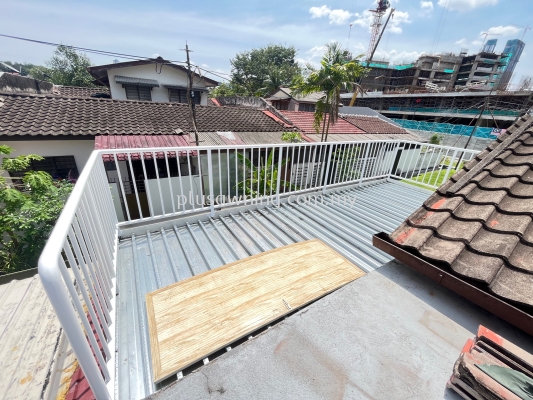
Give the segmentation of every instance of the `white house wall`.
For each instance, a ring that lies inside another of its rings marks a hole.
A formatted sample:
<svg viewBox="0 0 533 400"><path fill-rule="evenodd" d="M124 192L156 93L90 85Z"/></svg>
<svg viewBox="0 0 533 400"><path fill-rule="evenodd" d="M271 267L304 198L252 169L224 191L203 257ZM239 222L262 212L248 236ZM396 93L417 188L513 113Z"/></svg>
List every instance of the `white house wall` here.
<svg viewBox="0 0 533 400"><path fill-rule="evenodd" d="M13 148L14 150L10 157L15 157L19 155L36 154L44 157L63 156L74 156L78 171L80 174L94 149L94 139L92 138L89 140L32 140L10 141L2 142L0 138L0 144L4 144ZM0 162L5 157L0 155Z"/></svg>
<svg viewBox="0 0 533 400"><path fill-rule="evenodd" d="M122 76L156 80L160 86L152 88L152 101L157 102L169 102L169 96L168 89L162 85L166 84L187 87L188 81L186 72L177 69L167 65L157 65L157 72L156 69L156 64L149 64L145 65L118 68L113 68L108 70L108 74L111 96L113 99L126 100L126 91L122 84L115 83L115 75ZM205 84L200 77L193 77L193 88L205 88ZM202 91L201 101L201 105L207 105L207 93Z"/></svg>

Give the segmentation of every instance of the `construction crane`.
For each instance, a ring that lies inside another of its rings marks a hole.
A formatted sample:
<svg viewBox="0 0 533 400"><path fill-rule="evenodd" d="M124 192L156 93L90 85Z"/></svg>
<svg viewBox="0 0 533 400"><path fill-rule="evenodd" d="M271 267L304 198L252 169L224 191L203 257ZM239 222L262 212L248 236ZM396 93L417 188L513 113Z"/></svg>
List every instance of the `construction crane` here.
<svg viewBox="0 0 533 400"><path fill-rule="evenodd" d="M382 30L380 32L380 28L382 25L382 18L390 6L389 0L379 0L376 9L370 11L374 15L373 20L371 27L372 28L370 42L367 52L366 62L368 67L372 59L381 39L389 21L392 17L396 9L392 8L386 20ZM358 91L355 90L348 106L353 106L355 102L357 95Z"/></svg>
<svg viewBox="0 0 533 400"><path fill-rule="evenodd" d="M372 10L368 10L373 14L373 22L371 26L371 36L369 46L367 52L367 61L371 61L378 44L389 20L395 9L392 9L388 17L383 29L380 34L380 29L382 25L382 19L387 10L390 8L389 0L379 0L376 8Z"/></svg>

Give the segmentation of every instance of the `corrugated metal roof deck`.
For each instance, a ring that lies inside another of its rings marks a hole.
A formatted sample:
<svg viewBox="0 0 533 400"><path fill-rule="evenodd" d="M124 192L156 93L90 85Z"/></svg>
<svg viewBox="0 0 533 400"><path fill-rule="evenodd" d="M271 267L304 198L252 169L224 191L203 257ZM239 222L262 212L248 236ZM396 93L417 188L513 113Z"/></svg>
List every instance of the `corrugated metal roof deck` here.
<svg viewBox="0 0 533 400"><path fill-rule="evenodd" d="M212 218L205 222L181 223L178 218L173 228L150 231L143 235L120 240L117 267L118 302L117 311L117 393L119 399L141 399L157 390L152 383L151 361L146 318L145 297L146 293L236 260L274 248L312 238L319 238L365 270L373 270L392 258L371 245L371 235L380 231L391 232L432 193L417 187L400 183L382 181L361 187L345 187L326 196L323 203L299 205L283 204L280 208L271 207L232 213L226 216ZM346 195L346 204L333 203L335 195Z"/></svg>

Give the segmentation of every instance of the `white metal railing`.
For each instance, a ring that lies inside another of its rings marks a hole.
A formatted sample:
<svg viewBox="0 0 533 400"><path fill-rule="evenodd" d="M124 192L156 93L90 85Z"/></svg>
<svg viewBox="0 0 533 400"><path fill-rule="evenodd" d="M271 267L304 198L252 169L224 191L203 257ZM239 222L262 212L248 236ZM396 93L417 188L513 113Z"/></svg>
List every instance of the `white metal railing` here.
<svg viewBox="0 0 533 400"><path fill-rule="evenodd" d="M464 163L472 160L479 151L471 150L435 145L427 145L417 146L410 143L403 143L398 150L397 161L393 167L390 174L390 178L400 179L405 182L421 186L430 189L436 189L444 183L459 170L463 167Z"/></svg>
<svg viewBox="0 0 533 400"><path fill-rule="evenodd" d="M54 228L39 260L39 272L43 285L95 396L99 399L111 398L114 391L114 322L116 254L119 227L198 212L216 213L219 209L232 205L269 201L277 205L284 197L326 190L345 184L355 184L379 178L398 179L431 188L450 177L454 168L477 152L408 141L366 141L359 142L308 143L275 145L127 149L94 151L82 172Z"/></svg>

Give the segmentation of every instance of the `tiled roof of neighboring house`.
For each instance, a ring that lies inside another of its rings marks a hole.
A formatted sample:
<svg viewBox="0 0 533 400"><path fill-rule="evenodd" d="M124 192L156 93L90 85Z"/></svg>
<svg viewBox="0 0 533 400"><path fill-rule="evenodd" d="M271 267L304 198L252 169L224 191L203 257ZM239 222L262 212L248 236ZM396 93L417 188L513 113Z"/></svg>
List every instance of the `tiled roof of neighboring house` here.
<svg viewBox="0 0 533 400"><path fill-rule="evenodd" d="M371 134L365 133L363 134L328 134L328 142L341 141L356 141L379 140L400 140L419 141L423 140L418 136L410 133L400 134ZM306 136L314 141L319 142L321 138L321 134L306 134Z"/></svg>
<svg viewBox="0 0 533 400"><path fill-rule="evenodd" d="M413 250L416 254L445 268L466 280L510 301L533 306L533 121L533 117L523 117L519 121L470 162L449 181L442 186L391 235L391 239L402 247Z"/></svg>
<svg viewBox="0 0 533 400"><path fill-rule="evenodd" d="M306 134L316 134L316 131L313 126L314 114L309 112L281 111L279 112L290 120L294 125L298 129ZM335 124L331 124L329 128L329 133L360 134L365 132L352 124L340 118L339 118ZM326 115L326 125L328 118Z"/></svg>
<svg viewBox="0 0 533 400"><path fill-rule="evenodd" d="M110 92L108 87L101 86L97 87L87 87L65 86L54 86L52 94L56 94L65 97L87 97L110 96Z"/></svg>
<svg viewBox="0 0 533 400"><path fill-rule="evenodd" d="M266 98L270 101L281 100L286 99L293 98L299 102L315 103L319 100L324 96L323 92L312 93L308 95L304 96L300 95L293 95L291 88L282 87L273 94Z"/></svg>
<svg viewBox="0 0 533 400"><path fill-rule="evenodd" d="M344 114L340 116L347 121L351 123L368 133L375 134L407 134L408 132L404 129L395 125L389 123L377 117L369 116L352 115L348 114Z"/></svg>
<svg viewBox="0 0 533 400"><path fill-rule="evenodd" d="M180 128L185 133L192 131L189 120L189 109L187 104L87 98L69 98L47 95L0 94L0 135L122 135L165 135L179 133ZM277 122L261 110L249 108L196 106L196 112L199 131L210 132L222 131L245 132L277 132L286 129L285 125Z"/></svg>
<svg viewBox="0 0 533 400"><path fill-rule="evenodd" d="M175 64L168 60L166 60L159 56L160 57L141 60L129 61L104 65L92 66L87 68L88 72L96 79L94 80L102 84L109 85L109 81L107 71L111 69L115 69L153 64L156 68L168 67L180 70L186 73L189 71L183 66ZM205 84L205 86L217 86L218 82L193 72L193 76L196 78L201 78Z"/></svg>
<svg viewBox="0 0 533 400"><path fill-rule="evenodd" d="M104 135L95 137L95 150L110 149L153 148L176 147L196 147L194 134L182 135L173 134L175 135ZM219 146L234 145L257 144L280 144L287 143L281 140L281 138L283 132L199 132L199 136L200 146ZM156 158L164 158L164 152L156 152ZM145 158L150 160L153 156L150 153L145 153ZM127 159L122 152L118 157L119 160ZM113 159L108 155L104 155L104 160L108 161ZM175 152L168 152L169 157L175 157ZM139 154L134 154L131 159L139 159ZM188 151L182 151L179 155L185 155Z"/></svg>

